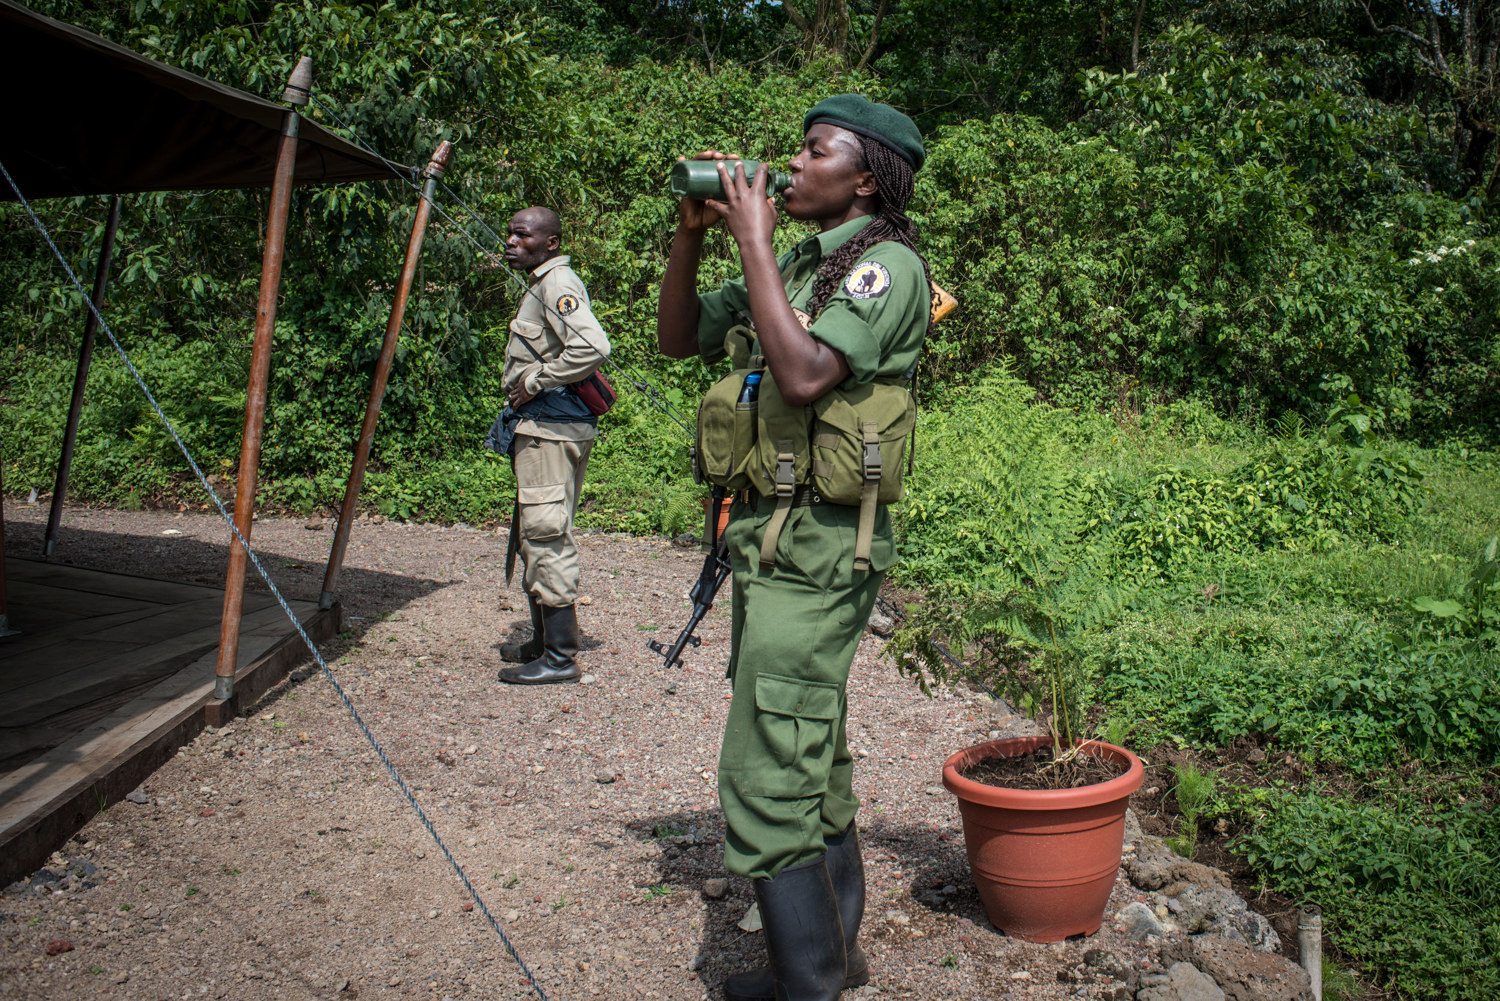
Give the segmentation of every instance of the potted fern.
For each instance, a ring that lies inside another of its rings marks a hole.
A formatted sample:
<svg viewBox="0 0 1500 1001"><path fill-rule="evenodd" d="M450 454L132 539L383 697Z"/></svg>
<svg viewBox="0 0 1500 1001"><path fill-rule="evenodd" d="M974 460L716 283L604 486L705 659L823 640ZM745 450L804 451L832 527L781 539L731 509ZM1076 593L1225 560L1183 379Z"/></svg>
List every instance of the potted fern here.
<svg viewBox="0 0 1500 1001"><path fill-rule="evenodd" d="M1116 618L1137 590L1113 576L1107 551L1085 519L1072 517L1067 501L1051 504L1034 495L1007 512L1003 538L986 540L993 557L977 580L931 597L892 642L897 662L927 691L928 683L967 680L1001 696L1042 724L1046 735L985 742L956 752L943 765L943 784L958 797L971 868L990 922L1005 933L1030 941L1049 942L1099 929L1121 857L1126 805L1143 780L1143 763L1123 747L1080 738L1093 679L1079 645ZM962 658L948 659L939 645L945 641L957 647Z"/></svg>

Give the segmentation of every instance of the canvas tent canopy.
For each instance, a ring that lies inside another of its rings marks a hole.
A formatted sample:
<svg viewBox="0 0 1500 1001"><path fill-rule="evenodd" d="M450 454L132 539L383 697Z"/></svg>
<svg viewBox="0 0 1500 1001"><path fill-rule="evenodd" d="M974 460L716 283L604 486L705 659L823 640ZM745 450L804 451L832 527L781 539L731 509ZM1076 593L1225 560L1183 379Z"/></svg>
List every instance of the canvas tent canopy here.
<svg viewBox="0 0 1500 1001"><path fill-rule="evenodd" d="M420 198L379 355L320 597L279 608L262 596L245 597L246 553L251 534L279 286L293 184L420 178L418 172L363 150L300 116L313 82L311 60L301 59L278 104L159 63L76 27L45 17L11 0L0 0L0 79L10 100L0 138L0 160L25 199L113 194L86 319L41 562L6 557L0 506L0 885L30 871L101 808L123 796L205 725L220 725L249 705L306 653L297 631L319 642L341 628L335 589L362 478L435 193L451 154L451 143L441 142L421 175ZM93 348L123 195L141 192L269 187L263 256L224 591L178 582L115 575L51 562ZM14 566L32 598L7 626L7 570ZM18 200L10 184L0 179L0 202ZM241 648L241 620L251 643Z"/></svg>
<svg viewBox="0 0 1500 1001"><path fill-rule="evenodd" d="M43 16L12 0L0 0L0 80L8 97L5 128L0 129L0 158L27 198L164 191L270 187L286 107L150 59L75 26ZM298 184L391 179L392 166L310 121L300 123L294 180ZM0 183L0 200L16 200L9 185ZM398 167L411 180L417 176L411 168Z"/></svg>

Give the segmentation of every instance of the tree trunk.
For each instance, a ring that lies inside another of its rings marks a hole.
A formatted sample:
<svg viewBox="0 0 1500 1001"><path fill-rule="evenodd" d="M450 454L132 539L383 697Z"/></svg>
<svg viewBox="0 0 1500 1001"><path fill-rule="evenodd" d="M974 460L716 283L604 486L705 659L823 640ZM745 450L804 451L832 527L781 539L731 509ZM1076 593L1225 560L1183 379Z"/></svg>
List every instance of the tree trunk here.
<svg viewBox="0 0 1500 1001"><path fill-rule="evenodd" d="M853 62L856 51L861 52L857 67L864 68L873 56L877 41L879 26L886 10L888 0L881 0L868 43L861 47L854 38L850 0L783 0L782 7L791 23L802 33L801 49L805 59L813 59L820 50L829 52L847 63Z"/></svg>
<svg viewBox="0 0 1500 1001"><path fill-rule="evenodd" d="M1139 0L1133 26L1129 72L1133 72L1137 70L1139 54L1140 35L1146 0Z"/></svg>

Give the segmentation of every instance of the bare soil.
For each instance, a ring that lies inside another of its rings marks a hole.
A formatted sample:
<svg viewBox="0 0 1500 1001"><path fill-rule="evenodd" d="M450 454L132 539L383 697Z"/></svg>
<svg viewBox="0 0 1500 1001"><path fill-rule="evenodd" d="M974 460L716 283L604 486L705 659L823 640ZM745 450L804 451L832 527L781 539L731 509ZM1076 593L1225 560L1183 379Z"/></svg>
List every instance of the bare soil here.
<svg viewBox="0 0 1500 1001"><path fill-rule="evenodd" d="M983 784L1021 790L1060 790L1080 788L1110 781L1129 770L1124 763L1085 754L1074 754L1057 761L1050 746L1022 754L984 758L958 771L961 776Z"/></svg>
<svg viewBox="0 0 1500 1001"><path fill-rule="evenodd" d="M585 684L522 689L497 683L498 645L527 623L523 595L503 582L504 531L359 521L341 585L347 630L324 651L336 679L382 750L372 748L329 678L309 663L242 718L193 740L143 785L140 797L105 808L32 880L0 894L0 995L7 998L468 999L505 997L719 999L726 974L759 961L763 937L737 927L753 900L749 882L724 872L714 768L729 695L723 675L729 645L727 600L707 617L682 669L668 669L644 647L649 638L671 639L686 618L700 553L664 540L585 532L581 537ZM1137 969L1155 956L1106 927L1088 939L1045 946L1013 941L989 927L968 873L956 803L939 782L943 760L966 744L1025 731L1001 704L946 691L927 699L881 655L882 640L867 633L850 674L850 732L870 895L862 936L873 965L873 984L845 997L988 999L1112 998L1121 984L1080 966L1085 951L1106 948ZM222 584L227 529L209 514L69 509L55 559L127 573ZM256 523L252 541L288 596L316 597L333 523L269 517ZM14 556L38 553L45 506L7 502L6 544ZM384 753L484 902L478 907L378 755ZM487 908L539 986L537 991L482 912ZM1120 877L1110 911L1140 896Z"/></svg>

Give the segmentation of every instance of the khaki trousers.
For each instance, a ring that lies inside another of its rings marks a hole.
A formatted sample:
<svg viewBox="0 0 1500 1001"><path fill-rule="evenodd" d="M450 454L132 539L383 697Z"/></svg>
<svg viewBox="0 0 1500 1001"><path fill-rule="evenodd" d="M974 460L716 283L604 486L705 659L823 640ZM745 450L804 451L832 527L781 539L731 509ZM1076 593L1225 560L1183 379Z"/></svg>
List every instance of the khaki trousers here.
<svg viewBox="0 0 1500 1001"><path fill-rule="evenodd" d="M576 603L579 573L578 552L572 533L573 521L593 441L574 442L545 439L517 433L513 453L513 466L517 482L520 526L513 525L510 531L519 532L518 547L524 566L523 584L527 593L545 607L564 607Z"/></svg>

